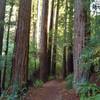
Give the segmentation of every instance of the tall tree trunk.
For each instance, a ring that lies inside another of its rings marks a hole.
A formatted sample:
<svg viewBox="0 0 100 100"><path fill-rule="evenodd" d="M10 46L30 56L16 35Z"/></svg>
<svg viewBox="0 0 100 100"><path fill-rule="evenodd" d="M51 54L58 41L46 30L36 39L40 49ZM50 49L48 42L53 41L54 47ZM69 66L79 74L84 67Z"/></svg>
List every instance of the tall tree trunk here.
<svg viewBox="0 0 100 100"><path fill-rule="evenodd" d="M37 49L36 42L36 23L35 16L36 18L35 13L35 5L33 3L33 13L34 11L33 16L33 44L35 48L36 49ZM36 71L37 63L36 61L37 57L37 51L35 49L33 52L34 62L34 66ZM38 13L38 12L37 11L37 13Z"/></svg>
<svg viewBox="0 0 100 100"><path fill-rule="evenodd" d="M68 16L69 14L68 26L67 39L67 59L66 63L67 61L67 67L66 65L67 69L67 75L73 72L73 42L72 44L73 38L72 40L73 36L73 0L70 0L69 3L69 12Z"/></svg>
<svg viewBox="0 0 100 100"><path fill-rule="evenodd" d="M15 43L14 53L13 60L13 85L16 84L17 81L18 84L20 88L23 84L25 84L28 78L28 60L29 44L30 27L31 11L31 0L20 0L19 10L18 21L16 32Z"/></svg>
<svg viewBox="0 0 100 100"><path fill-rule="evenodd" d="M67 56L66 51L66 45L67 39L66 41L67 35L67 25L68 11L68 0L64 1L66 2L65 6L65 10L64 21L64 41L63 54L63 79L65 79L67 70L66 67L66 54Z"/></svg>
<svg viewBox="0 0 100 100"><path fill-rule="evenodd" d="M9 38L10 30L10 26L12 14L14 4L14 0L11 2L11 6L9 14L8 24L8 28L6 42L6 46L5 57L6 55L4 68L3 74L2 85L2 89L6 89L5 88L6 74L7 62L8 49L9 43Z"/></svg>
<svg viewBox="0 0 100 100"><path fill-rule="evenodd" d="M50 21L49 33L50 31L49 36L49 41L48 54L48 62L49 72L50 74L50 68L53 68L51 67L51 63L52 49L52 45L53 31L53 26L54 12L54 0L52 0L51 12Z"/></svg>
<svg viewBox="0 0 100 100"><path fill-rule="evenodd" d="M36 30L36 42L37 54L36 53L37 57L37 60L39 60L40 56L39 58L40 54L39 52L40 50L40 43L41 29L41 22L42 10L41 11L42 7L41 4L42 6L42 1L41 0L37 0L37 17ZM40 63L36 66L39 66L39 71L40 69Z"/></svg>
<svg viewBox="0 0 100 100"><path fill-rule="evenodd" d="M40 47L39 42L40 44L39 40L40 42L39 38L40 40L41 28L41 13L42 15L41 8L41 0L37 0L37 7L38 5L37 12L37 26L35 27L37 27L36 31L36 35L37 41L36 40L37 44L37 51L38 49L37 53L38 53L37 55L39 56L39 52Z"/></svg>
<svg viewBox="0 0 100 100"><path fill-rule="evenodd" d="M42 7L42 14L41 27L40 43L40 49L39 53L40 59L39 58L40 62L40 79L44 81L46 81L48 78L48 70L47 57L47 30L48 16L48 0L43 0Z"/></svg>
<svg viewBox="0 0 100 100"><path fill-rule="evenodd" d="M74 67L74 87L77 91L77 84L84 82L86 79L85 70L81 67L79 66L81 66L81 62L80 57L83 50L85 44L85 40L86 26L86 18L85 13L84 0L75 0L75 12L74 27L74 31L75 35L74 36L74 40L73 45L74 43L73 53Z"/></svg>
<svg viewBox="0 0 100 100"><path fill-rule="evenodd" d="M52 76L56 77L56 60L57 46L57 38L58 28L58 24L59 10L60 0L57 0L57 5L56 18L55 28L54 41L53 51L52 60L52 67L51 72Z"/></svg>
<svg viewBox="0 0 100 100"><path fill-rule="evenodd" d="M90 19L90 0L88 0L86 5L84 6L86 6L85 9L86 22L86 31L85 35L86 41L85 45L87 45L88 40L89 40L91 35L90 24L91 24Z"/></svg>
<svg viewBox="0 0 100 100"><path fill-rule="evenodd" d="M4 24L5 12L6 0L0 0L0 59L2 56L2 52L3 38L4 28ZM0 96L1 94L1 86L2 88L1 83L1 68L0 69ZM0 65L0 67L3 67L1 65Z"/></svg>

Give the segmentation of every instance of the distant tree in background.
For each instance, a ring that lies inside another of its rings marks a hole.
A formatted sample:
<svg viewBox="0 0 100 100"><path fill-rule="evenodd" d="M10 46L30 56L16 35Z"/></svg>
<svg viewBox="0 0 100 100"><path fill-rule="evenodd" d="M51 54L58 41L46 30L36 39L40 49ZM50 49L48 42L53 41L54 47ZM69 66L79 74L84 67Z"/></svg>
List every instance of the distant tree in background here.
<svg viewBox="0 0 100 100"><path fill-rule="evenodd" d="M60 4L60 0L57 0L56 16L55 24L54 33L54 37L53 44L54 42L53 46L53 50L52 59L52 64L51 75L54 77L56 77L56 61L57 47L57 42L58 28L58 22L59 14Z"/></svg>
<svg viewBox="0 0 100 100"><path fill-rule="evenodd" d="M66 77L67 72L66 74L67 70L67 67L66 69L67 65L66 67L67 61L67 56L66 58L67 54L66 48L67 36L67 27L68 23L67 25L68 15L68 0L64 1L66 2L65 6L65 10L64 21L64 39L63 52L63 79L67 78Z"/></svg>
<svg viewBox="0 0 100 100"><path fill-rule="evenodd" d="M51 11L50 15L51 13L50 20L49 33L49 38L48 42L49 40L48 47L48 60L49 72L49 74L52 67L52 59L51 61L52 57L52 53L53 39L53 33L54 23L53 25L54 21L54 0L52 0L51 9Z"/></svg>
<svg viewBox="0 0 100 100"><path fill-rule="evenodd" d="M4 23L5 14L6 0L0 0L0 61L2 58L2 52L3 40L4 26L5 21ZM1 70L2 66L0 64L0 95L1 93L1 86L2 88L1 81Z"/></svg>
<svg viewBox="0 0 100 100"><path fill-rule="evenodd" d="M3 75L2 82L2 88L4 91L6 82L6 77L7 63L7 58L9 46L9 41L10 33L11 23L11 19L13 10L14 2L16 1L13 0L11 1L10 2L10 8L8 22L8 27L7 31L6 44L5 57L6 55L5 60L4 69L3 73L2 77Z"/></svg>
<svg viewBox="0 0 100 100"><path fill-rule="evenodd" d="M67 38L66 36L67 40L67 62L66 60L67 64L66 67L67 65L67 74L69 74L73 72L73 41L72 43L73 39L73 6L74 6L73 2L74 4L73 0L70 0L69 3L69 5L68 9L69 7L68 14L68 18L69 16L68 21L67 25L68 23L68 27Z"/></svg>

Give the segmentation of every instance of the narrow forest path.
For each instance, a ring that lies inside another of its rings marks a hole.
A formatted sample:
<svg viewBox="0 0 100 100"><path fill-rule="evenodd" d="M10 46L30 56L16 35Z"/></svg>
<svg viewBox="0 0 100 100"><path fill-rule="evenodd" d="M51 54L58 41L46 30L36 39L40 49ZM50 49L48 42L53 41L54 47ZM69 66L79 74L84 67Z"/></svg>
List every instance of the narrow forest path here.
<svg viewBox="0 0 100 100"><path fill-rule="evenodd" d="M23 100L79 100L79 99L72 90L68 91L70 90L67 91L65 87L65 82L60 80L53 80L51 81L50 81L44 84L45 85L41 88L36 89L34 88L30 88L30 89L27 95L26 94L26 98L25 96Z"/></svg>

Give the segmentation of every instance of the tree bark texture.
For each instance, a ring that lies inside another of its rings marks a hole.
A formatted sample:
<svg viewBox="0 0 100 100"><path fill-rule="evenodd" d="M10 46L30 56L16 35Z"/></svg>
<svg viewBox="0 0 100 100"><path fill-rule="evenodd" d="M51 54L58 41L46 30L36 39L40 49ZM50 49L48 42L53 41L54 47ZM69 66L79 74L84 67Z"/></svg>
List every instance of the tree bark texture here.
<svg viewBox="0 0 100 100"><path fill-rule="evenodd" d="M44 81L47 81L48 77L48 67L47 60L48 62L47 58L48 60L47 53L47 32L48 18L48 0L43 0L42 5L42 14L41 27L40 42L39 58L40 62L40 79Z"/></svg>
<svg viewBox="0 0 100 100"><path fill-rule="evenodd" d="M50 70L52 67L51 68L52 64L51 66L52 61L51 63L52 59L51 61L52 57L52 50L53 42L52 44L53 38L53 26L54 12L54 0L52 0L51 12L50 21L49 33L50 31L49 36L49 40L48 53L48 62L49 72L50 74Z"/></svg>
<svg viewBox="0 0 100 100"><path fill-rule="evenodd" d="M13 60L13 84L17 82L19 85L20 86L21 86L26 83L28 76L28 60L29 44L30 27L31 11L31 0L20 0L19 11L18 20L16 32L15 43L14 53Z"/></svg>
<svg viewBox="0 0 100 100"><path fill-rule="evenodd" d="M74 45L73 52L74 68L74 88L77 88L77 84L80 83L82 83L85 79L84 80L85 76L84 78L85 74L85 70L81 67L81 59L80 61L81 54L83 50L85 43L85 39L86 25L86 18L84 8L84 2L83 4L84 0L75 0L75 8L74 23L74 34L75 32L74 36L74 40L73 45Z"/></svg>

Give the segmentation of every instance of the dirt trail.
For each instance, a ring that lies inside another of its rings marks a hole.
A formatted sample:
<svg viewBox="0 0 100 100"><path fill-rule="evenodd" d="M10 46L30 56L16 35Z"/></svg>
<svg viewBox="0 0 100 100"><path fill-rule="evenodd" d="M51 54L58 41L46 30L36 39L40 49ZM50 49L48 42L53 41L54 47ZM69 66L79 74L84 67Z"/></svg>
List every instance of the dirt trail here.
<svg viewBox="0 0 100 100"><path fill-rule="evenodd" d="M27 95L26 94L26 98L25 96L23 100L79 100L79 99L75 94L73 91L74 90L68 91L66 90L65 86L65 82L56 80L51 80L53 81L50 81L44 84L45 85L41 88L36 89L32 88L31 87Z"/></svg>

